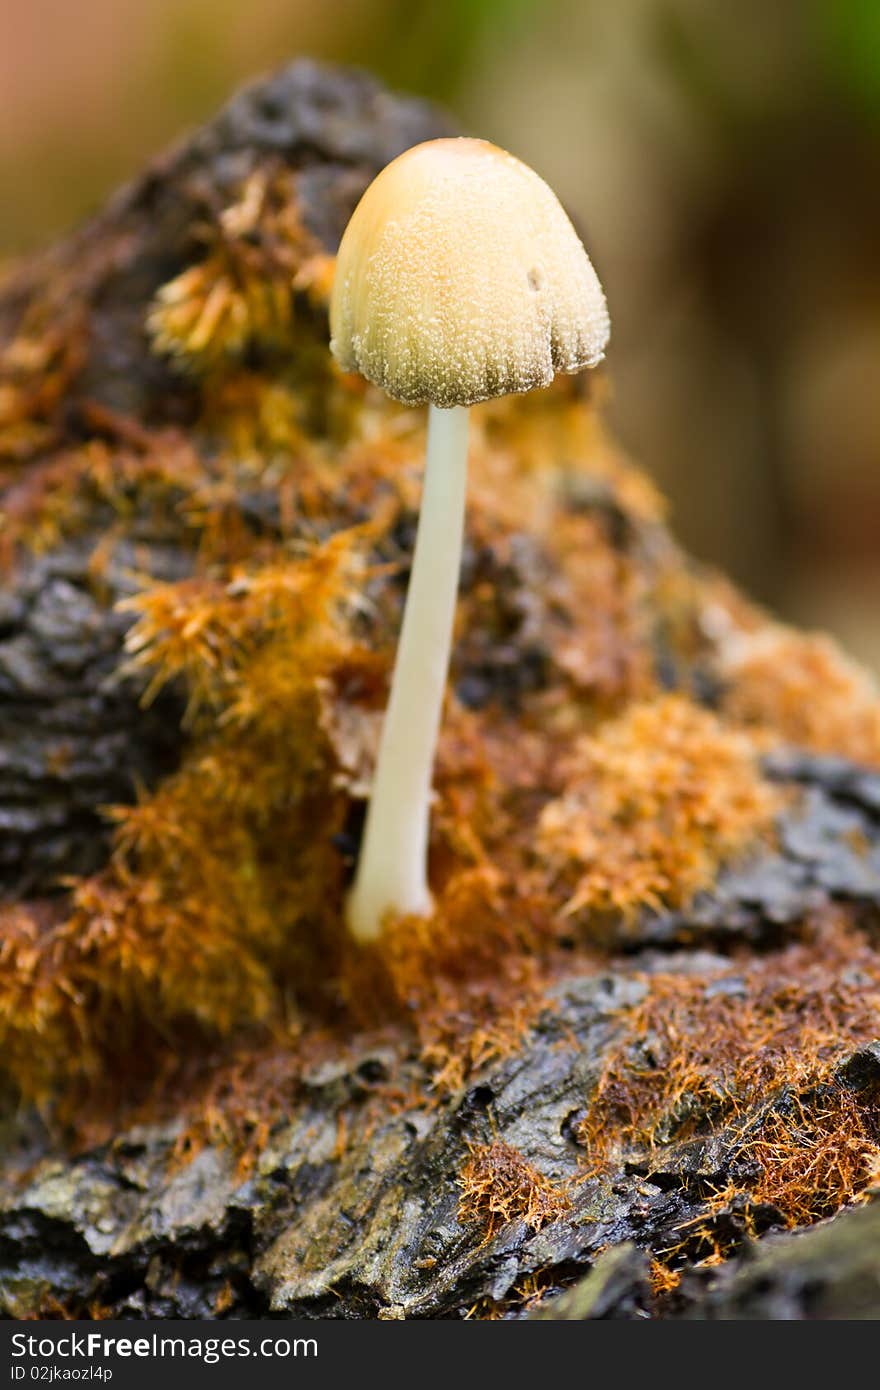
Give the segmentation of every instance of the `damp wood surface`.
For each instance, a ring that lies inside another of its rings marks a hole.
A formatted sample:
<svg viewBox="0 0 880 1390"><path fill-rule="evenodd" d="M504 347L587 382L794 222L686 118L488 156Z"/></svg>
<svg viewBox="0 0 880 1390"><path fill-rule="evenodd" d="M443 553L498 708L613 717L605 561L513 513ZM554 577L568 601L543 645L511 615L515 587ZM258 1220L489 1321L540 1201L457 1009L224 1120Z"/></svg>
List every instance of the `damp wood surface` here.
<svg viewBox="0 0 880 1390"><path fill-rule="evenodd" d="M870 679L823 637L786 629L677 547L658 492L604 430L600 372L474 409L465 552L432 812L433 919L392 923L378 949L355 948L342 929L342 902L355 862L417 523L425 418L335 367L327 348L327 305L339 235L367 182L405 147L451 130L448 117L359 75L300 62L236 95L216 119L163 156L71 237L0 274L0 1310L21 1317L878 1317L877 1188L880 1184L880 703Z"/></svg>

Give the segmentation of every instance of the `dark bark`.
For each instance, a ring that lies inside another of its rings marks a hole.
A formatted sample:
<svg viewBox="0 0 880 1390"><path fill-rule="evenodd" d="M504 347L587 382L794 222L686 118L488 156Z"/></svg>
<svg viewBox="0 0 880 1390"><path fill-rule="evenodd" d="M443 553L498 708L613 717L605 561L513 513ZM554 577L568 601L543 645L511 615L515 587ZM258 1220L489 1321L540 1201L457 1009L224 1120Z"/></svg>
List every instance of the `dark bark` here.
<svg viewBox="0 0 880 1390"><path fill-rule="evenodd" d="M93 596L87 567L95 536L85 536L82 542L61 545L50 554L23 562L0 601L3 609L0 643L0 885L17 897L55 890L64 874L94 872L106 857L107 825L99 808L131 799L138 782L148 786L176 763L180 745L180 703L168 696L146 712L140 708L138 684L119 675L121 642L130 620ZM153 573L177 577L184 558L173 549L153 546L150 553ZM124 592L122 575L110 587L111 600Z"/></svg>

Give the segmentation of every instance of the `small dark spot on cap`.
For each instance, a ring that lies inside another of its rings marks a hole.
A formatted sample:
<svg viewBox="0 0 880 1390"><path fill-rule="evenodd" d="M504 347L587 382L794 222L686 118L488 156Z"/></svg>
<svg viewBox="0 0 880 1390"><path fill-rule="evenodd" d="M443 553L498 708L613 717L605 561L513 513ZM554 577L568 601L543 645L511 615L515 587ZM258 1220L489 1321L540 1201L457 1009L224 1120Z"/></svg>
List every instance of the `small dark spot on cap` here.
<svg viewBox="0 0 880 1390"><path fill-rule="evenodd" d="M531 290L536 292L543 286L543 274L540 267L532 267L527 274L528 285Z"/></svg>

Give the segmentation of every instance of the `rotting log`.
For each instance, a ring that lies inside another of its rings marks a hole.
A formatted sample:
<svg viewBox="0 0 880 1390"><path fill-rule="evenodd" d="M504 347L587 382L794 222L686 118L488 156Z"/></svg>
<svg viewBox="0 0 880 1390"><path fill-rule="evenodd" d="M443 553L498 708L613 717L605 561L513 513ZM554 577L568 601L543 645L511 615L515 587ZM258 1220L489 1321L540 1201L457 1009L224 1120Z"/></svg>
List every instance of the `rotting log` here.
<svg viewBox="0 0 880 1390"><path fill-rule="evenodd" d="M301 63L239 95L217 119L158 162L72 239L8 271L0 285L0 474L4 584L0 606L0 1064L8 1097L0 1207L0 1307L7 1316L388 1317L877 1316L873 1187L880 1169L880 955L880 709L869 681L823 641L780 628L676 548L654 490L603 435L586 383L566 380L539 397L485 408L476 437L451 699L441 743L431 865L439 896L434 936L403 922L375 960L348 947L338 929L340 899L354 857L413 533L420 419L335 371L326 352L326 289L340 232L365 183L398 151L447 128L437 112L383 92L369 78Z"/></svg>

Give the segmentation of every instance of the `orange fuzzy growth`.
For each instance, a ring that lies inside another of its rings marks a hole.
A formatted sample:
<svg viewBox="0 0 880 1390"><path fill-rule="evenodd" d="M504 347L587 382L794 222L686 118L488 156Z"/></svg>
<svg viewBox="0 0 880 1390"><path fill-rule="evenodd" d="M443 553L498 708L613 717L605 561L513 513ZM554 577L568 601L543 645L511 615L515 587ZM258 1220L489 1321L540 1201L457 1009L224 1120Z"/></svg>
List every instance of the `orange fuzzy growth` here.
<svg viewBox="0 0 880 1390"><path fill-rule="evenodd" d="M788 1226L798 1226L829 1216L862 1192L880 1171L880 1095L856 1096L840 1086L829 1086L815 1096L794 1096L788 1104L765 1117L756 1136L747 1143L745 1152L758 1169L758 1176L750 1195L755 1202L768 1203L780 1210Z"/></svg>
<svg viewBox="0 0 880 1390"><path fill-rule="evenodd" d="M480 1067L516 1051L545 1002L542 993L552 965L552 934L525 902L511 905L508 886L498 870L487 865L453 872L440 892L431 919L403 918L389 922L377 947L345 949L341 984L350 1014L358 1023L375 1026L389 1020L404 1020L415 1032L420 1055L438 1097L455 1091Z"/></svg>
<svg viewBox="0 0 880 1390"><path fill-rule="evenodd" d="M65 307L54 303L44 305L37 302L24 317L15 336L5 345L0 344L0 485L19 465L60 441L63 433L61 418L65 396L84 361L84 318L77 305Z"/></svg>
<svg viewBox="0 0 880 1390"><path fill-rule="evenodd" d="M157 351L170 355L191 369L203 371L217 362L241 357L250 344L279 349L290 343L294 328L294 292L307 292L317 305L325 302L332 283L333 258L326 255L302 224L296 204L295 185L289 174L258 171L246 181L238 201L227 208L215 222L201 230L209 249L206 258L183 272L159 290L146 322Z"/></svg>
<svg viewBox="0 0 880 1390"><path fill-rule="evenodd" d="M651 1295L656 1299L661 1299L673 1292L679 1285L681 1281L681 1272L670 1268L666 1263L656 1259L651 1261L649 1278Z"/></svg>
<svg viewBox="0 0 880 1390"><path fill-rule="evenodd" d="M795 944L765 956L714 966L694 975L657 974L647 978L645 999L621 1018L620 1039L607 1061L580 1133L594 1166L601 1167L610 1151L652 1153L663 1144L715 1130L742 1117L781 1088L800 1094L808 1093L830 1076L836 1064L855 1047L873 1040L880 1028L880 965L875 951L833 917L820 924L814 941Z"/></svg>
<svg viewBox="0 0 880 1390"><path fill-rule="evenodd" d="M723 727L717 718L682 698L674 696L635 706L576 745L563 795L546 806L539 821L538 854L566 889L565 915L594 912L632 914L638 909L680 905L714 881L719 866L770 832L781 801L777 792L761 778L754 747L746 737Z"/></svg>
<svg viewBox="0 0 880 1390"><path fill-rule="evenodd" d="M170 584L157 584L121 606L141 615L125 639L132 669L147 669L153 674L144 696L149 701L166 683L182 676L190 693L190 715L202 710L221 711L225 720L244 725L259 723L268 731L276 730L280 704L286 717L291 701L304 691L314 694L314 683L347 650L340 618L346 599L351 602L356 588L357 534L344 531L300 559L279 559L259 567L235 566L227 580L197 578Z"/></svg>
<svg viewBox="0 0 880 1390"><path fill-rule="evenodd" d="M94 525L96 510L107 510L108 519L102 542L94 549L93 570L98 571L103 554L112 550L114 542L123 534L135 507L169 529L180 525L177 510L183 501L198 494L207 486L211 472L184 438L172 430L152 435L127 429L129 422L119 421L123 435L113 441L97 438L79 448L55 454L43 461L33 463L8 486L2 496L3 509L0 518L0 561L8 568L19 549L39 553Z"/></svg>
<svg viewBox="0 0 880 1390"><path fill-rule="evenodd" d="M757 730L768 732L777 740L820 753L834 754L880 768L880 698L872 678L843 655L831 638L820 635L806 635L776 626L761 630L734 648L724 670L730 682L724 706L731 718Z"/></svg>
<svg viewBox="0 0 880 1390"><path fill-rule="evenodd" d="M504 1141L496 1140L489 1144L469 1145L469 1157L459 1177L461 1192L458 1215L460 1220L480 1222L485 1228L486 1243L505 1225L514 1220L521 1220L530 1230L535 1231L558 1219L570 1209L571 1201L564 1189L550 1180L525 1159L521 1153Z"/></svg>
<svg viewBox="0 0 880 1390"><path fill-rule="evenodd" d="M180 768L139 804L114 811L118 827L112 860L103 875L74 886L69 915L43 924L22 908L5 910L0 958L0 1044L6 1069L25 1094L42 1094L57 1074L95 1075L111 1050L121 1058L143 1038L182 1035L194 1028L217 1036L258 1024L280 1024L300 976L314 982L316 955L331 950L340 868L331 840L340 823L341 800L327 791L333 755L319 728L326 674L352 648L345 632L355 550L353 536L342 534L297 560L235 573L227 584L205 580L157 587L138 601L141 616L132 633L133 659L155 671L153 688L182 675L189 685L191 719L210 718L210 729L192 748Z"/></svg>
<svg viewBox="0 0 880 1390"><path fill-rule="evenodd" d="M740 1243L739 1231L754 1240L767 1228L768 1217L793 1229L834 1215L845 1205L870 1199L880 1168L880 1106L876 1085L856 1095L832 1078L807 1087L802 1093L789 1093L787 1086L776 1097L776 1103L755 1121L744 1117L737 1166L749 1170L748 1182L731 1181L709 1194L704 1215L679 1227L673 1240L661 1252L666 1263L657 1266L663 1273L655 1287L652 1268L652 1289L659 1298L677 1286L684 1265L697 1259L702 1266L719 1265Z"/></svg>

